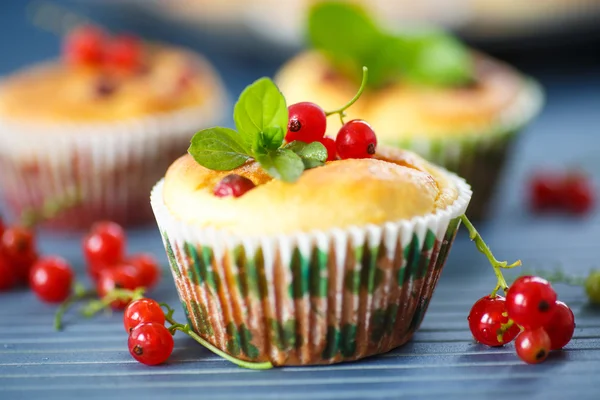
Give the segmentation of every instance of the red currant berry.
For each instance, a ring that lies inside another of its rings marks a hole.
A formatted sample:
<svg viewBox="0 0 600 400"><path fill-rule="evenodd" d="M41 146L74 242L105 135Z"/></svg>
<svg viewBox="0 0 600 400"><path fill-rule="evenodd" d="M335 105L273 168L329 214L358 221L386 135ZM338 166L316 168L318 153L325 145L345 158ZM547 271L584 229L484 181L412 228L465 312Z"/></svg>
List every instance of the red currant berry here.
<svg viewBox="0 0 600 400"><path fill-rule="evenodd" d="M527 329L533 329L544 326L549 322L556 307L557 296L549 282L539 277L529 276L524 276L519 278L512 284L507 293L506 301L506 305L508 316L518 324Z"/></svg>
<svg viewBox="0 0 600 400"><path fill-rule="evenodd" d="M13 288L17 284L18 280L14 270L4 256L0 253L0 292L9 290Z"/></svg>
<svg viewBox="0 0 600 400"><path fill-rule="evenodd" d="M102 222L93 226L90 234L85 237L83 243L84 254L88 264L88 269L93 279L97 280L101 270L119 263L124 257L126 242L125 232L121 226L112 222Z"/></svg>
<svg viewBox="0 0 600 400"><path fill-rule="evenodd" d="M107 66L123 71L135 71L141 66L142 60L142 54L143 50L142 43L135 37L127 35L122 35L115 38L108 43L105 50L105 58L104 60Z"/></svg>
<svg viewBox="0 0 600 400"><path fill-rule="evenodd" d="M288 130L285 140L289 142L296 140L309 143L322 139L326 131L327 122L325 113L321 107L316 104L309 102L301 102L288 106L289 115Z"/></svg>
<svg viewBox="0 0 600 400"><path fill-rule="evenodd" d="M162 324L150 322L152 323L144 323L137 326L131 331L128 342L129 350L134 359L143 364L148 365L156 365L164 363L169 357L173 351L174 343L173 337L167 328Z"/></svg>
<svg viewBox="0 0 600 400"><path fill-rule="evenodd" d="M561 188L560 181L555 178L555 177L548 174L538 174L532 178L530 185L531 195L530 193L531 201L531 206L534 211L540 211L556 207L560 207L562 203Z"/></svg>
<svg viewBox="0 0 600 400"><path fill-rule="evenodd" d="M214 189L214 195L218 197L225 197L232 196L237 198L243 195L247 192L255 187L254 183L249 179L245 177L235 174L231 174L226 176L218 183Z"/></svg>
<svg viewBox="0 0 600 400"><path fill-rule="evenodd" d="M515 344L517 355L525 362L531 364L540 363L546 359L551 349L551 341L546 331L542 328L538 328L534 330L527 330L521 333L517 338Z"/></svg>
<svg viewBox="0 0 600 400"><path fill-rule="evenodd" d="M469 327L475 339L480 343L493 347L503 345L512 341L519 334L520 330L519 326L514 325L507 329L502 336L502 341L498 341L498 336L501 332L502 325L508 323L509 320L506 314L506 306L504 297L498 296L494 298L486 296L477 301L472 308L468 317Z"/></svg>
<svg viewBox="0 0 600 400"><path fill-rule="evenodd" d="M557 350L561 349L568 344L574 334L575 324L575 319L572 310L563 302L557 300L555 310L550 321L543 327L550 339L551 343L551 350Z"/></svg>
<svg viewBox="0 0 600 400"><path fill-rule="evenodd" d="M0 236L2 235L5 229L4 221L3 221L1 217L0 220Z"/></svg>
<svg viewBox="0 0 600 400"><path fill-rule="evenodd" d="M142 253L130 257L127 261L127 263L136 269L138 274L141 286L149 289L155 286L159 280L161 271L157 261L152 255Z"/></svg>
<svg viewBox="0 0 600 400"><path fill-rule="evenodd" d="M372 127L366 122L361 120L352 120L343 125L337 136L336 141L337 154L343 159L356 158L354 159L369 158L376 153L377 139Z"/></svg>
<svg viewBox="0 0 600 400"><path fill-rule="evenodd" d="M32 231L26 228L17 226L6 228L0 239L0 252L4 254L6 260L13 269L19 281L24 283L28 281L31 268L38 257L34 239L34 235Z"/></svg>
<svg viewBox="0 0 600 400"><path fill-rule="evenodd" d="M125 310L124 315L124 323L125 329L128 333L137 326L143 323L149 323L151 322L164 325L165 321L165 315L159 304L155 301L147 298L143 298L130 303Z"/></svg>
<svg viewBox="0 0 600 400"><path fill-rule="evenodd" d="M330 137L326 136L318 141L322 144L323 144L326 149L328 154L327 161L335 161L337 158L336 141Z"/></svg>
<svg viewBox="0 0 600 400"><path fill-rule="evenodd" d="M115 289L121 289L134 290L139 287L142 287L139 276L135 268L127 264L123 264L112 268L101 271L99 278L97 282L96 288L100 297L104 297L110 292ZM124 309L131 300L132 299L125 299L121 300L116 300L110 304L113 309Z"/></svg>
<svg viewBox="0 0 600 400"><path fill-rule="evenodd" d="M94 26L85 25L77 28L67 35L64 45L64 54L66 61L74 65L96 65L100 63L102 59L106 36L102 30Z"/></svg>
<svg viewBox="0 0 600 400"><path fill-rule="evenodd" d="M576 177L568 177L565 181L561 193L563 197L566 208L572 212L578 214L583 214L588 212L592 209L594 200L594 194L590 184L586 181L584 177L574 176Z"/></svg>
<svg viewBox="0 0 600 400"><path fill-rule="evenodd" d="M37 261L31 270L30 280L29 284L34 293L43 301L50 303L57 303L62 302L67 299L71 291L74 275L72 270L68 263L63 259L59 257L44 257Z"/></svg>

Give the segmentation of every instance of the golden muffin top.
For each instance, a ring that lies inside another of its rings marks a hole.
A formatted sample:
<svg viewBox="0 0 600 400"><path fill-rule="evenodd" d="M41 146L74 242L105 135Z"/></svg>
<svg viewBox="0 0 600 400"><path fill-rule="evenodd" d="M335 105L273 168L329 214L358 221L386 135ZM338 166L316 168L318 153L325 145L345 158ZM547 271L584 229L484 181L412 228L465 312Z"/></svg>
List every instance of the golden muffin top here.
<svg viewBox="0 0 600 400"><path fill-rule="evenodd" d="M369 121L383 143L415 136L436 137L482 131L498 121L504 112L517 103L525 88L523 78L508 66L483 55L473 54L475 81L466 85L441 87L420 85L399 81L385 85L375 90L367 90L347 113L349 118L360 117ZM275 80L285 97L291 102L297 102L309 99L318 103L324 108L332 108L341 103L356 91L357 84L336 70L323 55L315 51L309 51L300 54L288 62L278 73ZM337 123L329 123L328 128L328 135L335 136L341 125Z"/></svg>
<svg viewBox="0 0 600 400"><path fill-rule="evenodd" d="M208 63L199 56L182 49L164 45L143 43L140 62L134 69L110 68L88 63L73 63L63 59L32 67L16 73L6 78L0 87L0 114L16 119L63 122L112 121L158 114L202 105L212 97L218 96L221 89L216 75Z"/></svg>
<svg viewBox="0 0 600 400"><path fill-rule="evenodd" d="M411 152L380 146L374 157L367 159L350 159L327 162L324 166L306 170L297 181L290 183L274 179L252 160L231 171L214 171L201 166L189 155L185 155L174 162L166 173L163 195L166 207L178 218L205 228L215 228L232 234L259 235L282 234L377 224L422 216L446 207L455 201L458 195L457 188L444 172ZM257 186L240 197L217 197L212 192L220 180L230 174L236 174L248 178Z"/></svg>

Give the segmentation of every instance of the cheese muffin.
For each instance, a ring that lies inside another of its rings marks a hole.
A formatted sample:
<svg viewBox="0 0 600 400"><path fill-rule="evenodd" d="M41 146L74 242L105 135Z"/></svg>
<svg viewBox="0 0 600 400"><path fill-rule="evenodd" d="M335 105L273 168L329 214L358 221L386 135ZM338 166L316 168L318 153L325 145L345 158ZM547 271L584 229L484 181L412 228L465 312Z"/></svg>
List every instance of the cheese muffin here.
<svg viewBox="0 0 600 400"><path fill-rule="evenodd" d="M477 218L485 216L487 205L499 176L513 138L533 119L540 109L542 94L537 84L511 67L486 55L470 50L448 35L434 31L411 31L392 33L378 27L359 8L339 5L323 5L313 11L309 28L314 48L302 52L283 65L274 79L285 96L292 103L310 99L325 109L335 109L357 90L359 82L346 72L351 60L357 63L363 60L370 69L387 70L387 79L383 79L379 85L369 87L348 113L348 118L361 117L368 121L376 132L381 143L413 150L427 159L456 172L474 187L473 203L469 210L470 216ZM359 39L329 27L335 14L345 21L352 21L359 27L375 38L370 49L385 45L387 41L396 40L398 45L373 53L369 50L360 50L361 43L353 47L350 43ZM359 55L345 57L335 52L336 46L353 50ZM340 123L328 123L328 135L335 137L341 127ZM395 59L389 65L385 65L386 59ZM420 57L410 53L419 51Z"/></svg>
<svg viewBox="0 0 600 400"><path fill-rule="evenodd" d="M244 360L285 365L327 364L358 359L388 351L407 342L421 322L471 194L470 188L463 180L408 151L380 146L373 158L336 160L306 171L293 183L274 179L252 159L232 171L215 171L201 166L189 154L179 158L169 168L164 179L153 189L151 200L179 294L193 329L212 344L231 355ZM256 186L239 197L218 197L213 192L224 177L232 174L249 179Z"/></svg>
<svg viewBox="0 0 600 400"><path fill-rule="evenodd" d="M197 129L220 121L225 96L220 78L204 58L187 50L163 44L145 43L133 37L110 38L96 29L85 27L67 37L65 53L61 58L19 71L5 78L0 87L0 157L2 193L10 210L17 216L28 210L39 209L69 193L77 192L80 198L77 205L47 222L50 227L74 229L83 228L100 219L109 219L128 225L149 222L153 214L147 204L147 193L168 166L184 150Z"/></svg>

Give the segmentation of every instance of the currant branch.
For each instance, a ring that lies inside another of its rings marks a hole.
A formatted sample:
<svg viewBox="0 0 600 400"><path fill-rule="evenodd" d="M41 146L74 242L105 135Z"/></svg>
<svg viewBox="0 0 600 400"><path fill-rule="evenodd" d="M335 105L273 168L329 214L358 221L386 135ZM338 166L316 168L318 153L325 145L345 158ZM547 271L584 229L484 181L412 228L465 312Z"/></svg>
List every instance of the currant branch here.
<svg viewBox="0 0 600 400"><path fill-rule="evenodd" d="M340 108L329 112L325 112L325 115L328 117L335 114L339 114L340 120L342 125L344 125L344 117L346 116L345 111L355 103L360 97L365 90L368 79L368 68L365 66L363 66L363 72L361 84L356 94L347 104Z"/></svg>
<svg viewBox="0 0 600 400"><path fill-rule="evenodd" d="M78 188L72 187L59 196L46 200L39 209L30 208L23 211L20 218L22 225L29 228L32 228L43 222L54 218L69 209L81 203L83 196Z"/></svg>
<svg viewBox="0 0 600 400"><path fill-rule="evenodd" d="M112 303L121 301L128 303L143 298L145 292L145 288L141 287L132 291L126 289L116 288L107 293L105 296L98 300L94 300L90 302L81 309L81 314L87 318L91 317L103 310L110 308Z"/></svg>
<svg viewBox="0 0 600 400"><path fill-rule="evenodd" d="M264 370L273 368L273 365L269 362L262 362L260 363L250 362L236 358L222 351L195 333L191 328L189 324L182 324L175 321L173 317L174 310L167 303L160 303L161 307L164 307L167 311L165 314L165 320L171 325L168 329L173 335L176 331L180 331L186 334L203 346L214 353L223 358L243 368L257 370Z"/></svg>

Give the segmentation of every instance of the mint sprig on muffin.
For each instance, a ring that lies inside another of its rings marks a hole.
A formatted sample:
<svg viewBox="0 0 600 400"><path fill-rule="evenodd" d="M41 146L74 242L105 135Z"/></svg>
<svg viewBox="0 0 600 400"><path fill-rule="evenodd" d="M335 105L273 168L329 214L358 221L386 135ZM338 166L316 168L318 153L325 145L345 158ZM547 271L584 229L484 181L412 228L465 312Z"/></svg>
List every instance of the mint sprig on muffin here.
<svg viewBox="0 0 600 400"><path fill-rule="evenodd" d="M359 79L355 71L363 65L369 67L370 73L369 87L378 87L400 79L419 84L441 86L462 85L473 81L474 69L471 55L467 47L451 35L439 29L428 28L412 29L404 29L399 33L378 25L360 6L336 2L325 2L313 6L309 12L308 25L308 37L313 47L326 55L341 72Z"/></svg>

